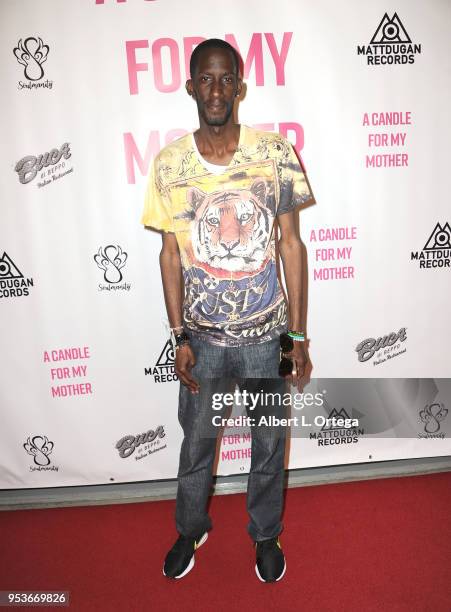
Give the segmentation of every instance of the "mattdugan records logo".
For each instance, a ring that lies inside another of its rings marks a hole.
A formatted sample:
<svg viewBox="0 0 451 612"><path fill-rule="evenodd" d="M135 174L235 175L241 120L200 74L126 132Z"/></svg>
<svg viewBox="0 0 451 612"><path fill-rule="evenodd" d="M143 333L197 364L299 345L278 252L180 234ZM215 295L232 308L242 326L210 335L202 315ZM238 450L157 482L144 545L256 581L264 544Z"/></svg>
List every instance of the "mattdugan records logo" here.
<svg viewBox="0 0 451 612"><path fill-rule="evenodd" d="M41 88L45 88L52 89L54 82L48 79L43 82L44 72L43 64L46 62L49 52L49 46L43 42L41 38L32 36L25 39L20 39L13 51L17 60L24 68L23 70L26 81L19 81L18 85L18 89L24 89L31 90Z"/></svg>
<svg viewBox="0 0 451 612"><path fill-rule="evenodd" d="M105 247L100 247L93 258L97 265L103 272L103 279L108 284L99 283L98 288L99 291L129 291L132 284L125 282L121 283L123 276L122 270L127 262L128 257L128 253L122 250L119 245L108 245Z"/></svg>
<svg viewBox="0 0 451 612"><path fill-rule="evenodd" d="M38 188L44 187L57 180L73 172L73 167L67 162L72 156L69 143L65 142L58 148L54 148L47 152L36 155L29 155L22 158L17 162L14 168L18 175L19 182L24 185L30 183L39 175L40 181L38 180L36 184Z"/></svg>
<svg viewBox="0 0 451 612"><path fill-rule="evenodd" d="M346 410L342 407L339 411L332 409L320 431L310 433L310 439L316 439L318 446L343 445L344 444L357 443L360 436L364 436L364 429L352 423L359 420L350 418ZM349 427L346 426L347 423L351 423ZM332 424L336 421L336 425Z"/></svg>
<svg viewBox="0 0 451 612"><path fill-rule="evenodd" d="M32 278L25 278L24 276L17 266L8 254L4 252L0 259L0 298L13 298L17 297L28 296L30 292L30 287L33 287L34 283Z"/></svg>
<svg viewBox="0 0 451 612"><path fill-rule="evenodd" d="M415 55L421 53L421 44L413 43L404 26L396 12L395 12L391 18L385 13L374 34L369 45L357 45L357 54L366 56L368 65L414 64L415 59Z"/></svg>
<svg viewBox="0 0 451 612"><path fill-rule="evenodd" d="M39 435L32 436L28 437L27 442L23 444L23 446L27 453L32 456L34 465L30 465L30 471L59 471L58 467L54 465L50 465L51 461L49 456L52 452L55 444L45 436Z"/></svg>
<svg viewBox="0 0 451 612"><path fill-rule="evenodd" d="M358 355L359 362L367 362L374 357L373 366L378 365L405 353L407 349L404 344L407 339L406 327L402 327L398 332L392 332L384 336L376 338L367 338L359 343L355 349Z"/></svg>
<svg viewBox="0 0 451 612"><path fill-rule="evenodd" d="M145 375L153 375L155 383L162 383L166 382L177 381L178 377L175 371L175 360L174 349L170 340L167 340L154 366L144 369Z"/></svg>
<svg viewBox="0 0 451 612"><path fill-rule="evenodd" d="M445 432L440 431L441 426L441 422L445 419L448 414L448 409L444 407L443 403L434 403L427 405L419 412L419 416L424 425L424 433L419 433L418 438L445 438Z"/></svg>
<svg viewBox="0 0 451 612"><path fill-rule="evenodd" d="M451 254L451 228L448 222L442 225L439 223L436 224L422 251L411 252L411 261L418 261L420 269L433 268L450 268Z"/></svg>

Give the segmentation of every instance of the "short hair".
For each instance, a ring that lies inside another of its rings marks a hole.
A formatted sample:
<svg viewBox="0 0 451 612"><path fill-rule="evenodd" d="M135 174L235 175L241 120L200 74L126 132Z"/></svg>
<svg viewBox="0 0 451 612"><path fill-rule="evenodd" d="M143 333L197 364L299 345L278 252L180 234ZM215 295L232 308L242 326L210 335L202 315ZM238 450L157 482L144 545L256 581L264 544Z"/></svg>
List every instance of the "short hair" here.
<svg viewBox="0 0 451 612"><path fill-rule="evenodd" d="M239 76L241 61L239 54L233 46L227 42L221 39L212 38L203 41L195 48L191 55L190 62L190 74L192 78L196 69L197 69L201 53L207 49L223 49L232 54L235 67L236 76Z"/></svg>

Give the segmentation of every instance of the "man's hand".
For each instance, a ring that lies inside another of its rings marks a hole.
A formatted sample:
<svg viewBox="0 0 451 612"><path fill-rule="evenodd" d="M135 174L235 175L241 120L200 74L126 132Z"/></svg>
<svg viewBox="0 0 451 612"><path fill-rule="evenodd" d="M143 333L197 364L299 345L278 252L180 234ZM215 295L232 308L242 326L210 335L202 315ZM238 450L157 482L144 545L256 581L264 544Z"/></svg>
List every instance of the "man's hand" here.
<svg viewBox="0 0 451 612"><path fill-rule="evenodd" d="M185 343L176 349L175 368L176 373L182 383L187 386L192 393L199 393L199 384L191 375L191 370L194 366L196 362L195 356L189 343Z"/></svg>
<svg viewBox="0 0 451 612"><path fill-rule="evenodd" d="M291 359L293 363L293 369L291 375L287 375L285 378L289 380L292 385L298 386L301 378L304 374L307 362L307 358L306 351L304 347L304 342L293 341L293 350L289 353L284 353L287 357Z"/></svg>

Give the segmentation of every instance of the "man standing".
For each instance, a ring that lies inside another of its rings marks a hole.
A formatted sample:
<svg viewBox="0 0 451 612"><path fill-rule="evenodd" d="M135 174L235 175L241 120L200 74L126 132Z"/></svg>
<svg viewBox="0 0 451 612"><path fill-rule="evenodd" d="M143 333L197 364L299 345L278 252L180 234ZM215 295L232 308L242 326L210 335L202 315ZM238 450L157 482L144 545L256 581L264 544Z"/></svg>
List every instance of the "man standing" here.
<svg viewBox="0 0 451 612"><path fill-rule="evenodd" d="M206 508L211 485L217 433L212 427L212 395L225 392L237 383L240 389L274 396L274 391L283 393L285 381L279 374L280 336L289 330L289 378L293 383L302 375L306 361L301 328L301 244L295 229L294 208L312 198L305 177L290 144L279 135L262 132L233 122L234 101L241 94L240 59L234 48L222 40L210 39L197 46L190 59L190 77L185 88L197 105L200 126L198 130L175 141L163 149L155 159L150 173L142 223L163 232L160 264L167 312L176 351L175 368L181 382L179 398L179 420L184 432L179 464L176 509L176 526L180 536L166 557L163 572L168 577L181 578L194 566L194 551L206 540L211 524ZM272 582L282 578L286 565L280 542L284 466L285 434L271 427L255 426L252 430L252 454L247 497L247 507L250 519L248 530L256 545L256 572L261 581ZM276 216L280 230L279 248L283 264L288 296L288 306L277 278L274 223ZM260 414L282 414L282 405L267 406L262 400L257 408Z"/></svg>

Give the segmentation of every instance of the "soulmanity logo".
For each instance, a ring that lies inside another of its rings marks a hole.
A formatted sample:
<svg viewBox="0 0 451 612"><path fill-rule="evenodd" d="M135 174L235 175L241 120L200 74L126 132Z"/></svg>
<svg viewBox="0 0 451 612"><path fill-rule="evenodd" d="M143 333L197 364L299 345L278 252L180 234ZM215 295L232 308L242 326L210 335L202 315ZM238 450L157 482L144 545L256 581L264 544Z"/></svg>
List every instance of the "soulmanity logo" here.
<svg viewBox="0 0 451 612"><path fill-rule="evenodd" d="M34 437L29 436L26 443L22 444L27 453L33 457L34 465L30 466L30 471L58 471L58 467L54 465L50 466L51 461L49 456L52 452L55 444L46 437L48 436L38 435L32 436Z"/></svg>
<svg viewBox="0 0 451 612"><path fill-rule="evenodd" d="M427 405L420 411L419 415L421 420L424 424L424 430L425 434L419 434L419 438L426 438L430 437L437 438L444 438L446 433L440 432L441 423L446 417L448 413L448 409L441 403L433 403L428 405Z"/></svg>
<svg viewBox="0 0 451 612"><path fill-rule="evenodd" d="M24 75L28 82L19 81L18 89L29 89L46 88L51 89L53 85L53 81L48 80L38 83L44 76L44 70L43 65L46 61L49 53L49 46L43 42L41 38L31 36L24 40L20 39L17 45L13 50L14 55L19 63L24 66Z"/></svg>
<svg viewBox="0 0 451 612"><path fill-rule="evenodd" d="M103 278L107 284L99 283L99 291L112 291L116 290L129 291L131 287L130 283L120 283L123 279L122 270L126 263L128 256L127 252L123 251L120 245L109 245L105 247L100 247L93 258L97 265L103 272Z"/></svg>

